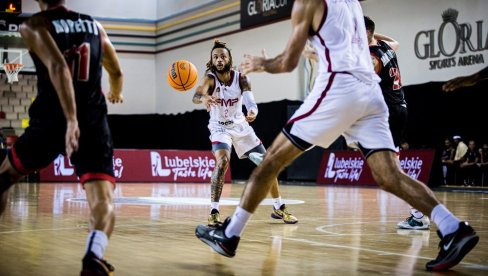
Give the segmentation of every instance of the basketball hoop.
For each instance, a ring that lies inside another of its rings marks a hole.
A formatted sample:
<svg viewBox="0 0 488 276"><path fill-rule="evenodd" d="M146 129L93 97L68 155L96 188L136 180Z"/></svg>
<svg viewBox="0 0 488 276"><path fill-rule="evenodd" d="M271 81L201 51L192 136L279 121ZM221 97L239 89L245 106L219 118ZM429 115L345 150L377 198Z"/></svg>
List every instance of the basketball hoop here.
<svg viewBox="0 0 488 276"><path fill-rule="evenodd" d="M5 71L8 79L8 83L18 82L18 74L23 67L23 64L13 63L3 63L3 68Z"/></svg>

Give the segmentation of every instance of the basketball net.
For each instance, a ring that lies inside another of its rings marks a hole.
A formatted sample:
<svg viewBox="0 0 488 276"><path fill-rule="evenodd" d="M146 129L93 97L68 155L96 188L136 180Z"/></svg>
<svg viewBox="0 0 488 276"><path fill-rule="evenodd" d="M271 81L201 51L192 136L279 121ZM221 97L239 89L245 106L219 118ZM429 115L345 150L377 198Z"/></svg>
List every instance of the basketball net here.
<svg viewBox="0 0 488 276"><path fill-rule="evenodd" d="M5 71L8 79L8 83L18 82L18 74L23 67L23 64L13 63L3 63L3 68Z"/></svg>

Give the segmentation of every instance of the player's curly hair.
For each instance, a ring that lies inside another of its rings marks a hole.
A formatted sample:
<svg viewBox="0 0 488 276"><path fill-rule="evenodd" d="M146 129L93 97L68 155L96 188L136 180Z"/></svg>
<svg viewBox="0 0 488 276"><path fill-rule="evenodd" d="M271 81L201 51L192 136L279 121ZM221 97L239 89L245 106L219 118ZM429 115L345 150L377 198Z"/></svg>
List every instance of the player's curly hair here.
<svg viewBox="0 0 488 276"><path fill-rule="evenodd" d="M218 48L222 48L227 50L229 54L229 64L231 69L233 66L233 61L231 51L226 45L226 43L216 39L215 41L214 39L214 44L210 52L210 59L206 64L207 71L215 72L216 70L216 69L212 62L212 53L214 49Z"/></svg>

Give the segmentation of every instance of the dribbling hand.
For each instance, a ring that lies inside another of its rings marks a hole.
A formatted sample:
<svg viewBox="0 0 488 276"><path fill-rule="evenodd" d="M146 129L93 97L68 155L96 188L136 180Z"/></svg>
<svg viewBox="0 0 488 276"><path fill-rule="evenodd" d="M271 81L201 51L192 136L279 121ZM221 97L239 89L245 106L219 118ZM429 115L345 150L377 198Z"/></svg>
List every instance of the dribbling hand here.
<svg viewBox="0 0 488 276"><path fill-rule="evenodd" d="M251 122L252 122L256 119L257 115L255 114L254 110L250 110L247 114L246 119L246 121L250 123Z"/></svg>
<svg viewBox="0 0 488 276"><path fill-rule="evenodd" d="M205 95L201 97L201 100L204 105L206 108L207 112L209 112L212 106L215 105L216 105L216 101L214 97L213 96Z"/></svg>

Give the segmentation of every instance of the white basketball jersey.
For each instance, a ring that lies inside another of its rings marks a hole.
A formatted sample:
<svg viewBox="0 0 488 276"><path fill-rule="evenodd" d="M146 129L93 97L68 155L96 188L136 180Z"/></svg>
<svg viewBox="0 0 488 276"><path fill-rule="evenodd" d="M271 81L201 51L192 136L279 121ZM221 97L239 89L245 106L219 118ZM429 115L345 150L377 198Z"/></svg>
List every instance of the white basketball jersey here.
<svg viewBox="0 0 488 276"><path fill-rule="evenodd" d="M211 107L209 125L217 125L225 127L232 127L237 124L245 122L245 117L242 111L242 90L239 83L240 75L239 71L231 70L231 77L230 86L220 82L215 74L211 73L207 73L215 79L215 88L212 95L217 100L217 104Z"/></svg>
<svg viewBox="0 0 488 276"><path fill-rule="evenodd" d="M324 0L327 6L327 13L322 20L318 30L310 39L319 57L319 69L318 74L327 76L334 72L350 73L362 81L369 83L381 81L374 71L371 60L364 21L363 13L360 5L357 0Z"/></svg>

